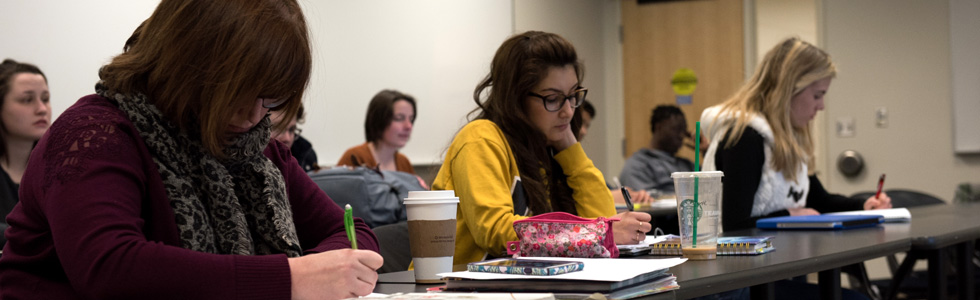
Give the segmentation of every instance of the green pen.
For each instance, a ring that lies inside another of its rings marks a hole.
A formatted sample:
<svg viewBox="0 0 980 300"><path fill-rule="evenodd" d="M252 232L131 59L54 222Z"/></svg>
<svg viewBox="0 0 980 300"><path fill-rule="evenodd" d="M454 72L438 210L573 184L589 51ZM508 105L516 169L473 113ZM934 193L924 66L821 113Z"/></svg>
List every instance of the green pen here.
<svg viewBox="0 0 980 300"><path fill-rule="evenodd" d="M352 208L350 204L346 204L345 209L344 218L344 222L345 230L351 245L351 249L358 249L357 244L355 232L352 212Z"/></svg>

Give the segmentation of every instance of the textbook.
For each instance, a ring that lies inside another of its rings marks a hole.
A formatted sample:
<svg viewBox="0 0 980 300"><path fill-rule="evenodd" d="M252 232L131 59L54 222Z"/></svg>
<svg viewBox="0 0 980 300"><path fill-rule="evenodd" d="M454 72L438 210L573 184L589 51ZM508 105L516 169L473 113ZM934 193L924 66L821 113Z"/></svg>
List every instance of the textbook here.
<svg viewBox="0 0 980 300"><path fill-rule="evenodd" d="M773 236L738 236L734 237L718 237L717 255L758 255L770 252L775 250L771 240ZM682 255L680 244L680 237L676 235L669 235L666 240L651 245L650 255Z"/></svg>
<svg viewBox="0 0 980 300"><path fill-rule="evenodd" d="M579 271L584 268L584 263L580 261L562 261L546 260L524 259L503 258L485 261L469 263L466 270L473 272L486 272L506 274L517 274L547 276Z"/></svg>
<svg viewBox="0 0 980 300"><path fill-rule="evenodd" d="M597 293L620 296L635 294L640 295L665 291L676 288L676 279L667 272L669 268L687 261L681 258L647 259L634 260L630 259L588 258L567 258L535 257L534 260L571 261L581 261L586 266L580 271L550 276L538 276L518 274L508 274L477 272L450 272L437 274L447 280L445 291L476 292L530 292L576 294L590 294Z"/></svg>
<svg viewBox="0 0 980 300"><path fill-rule="evenodd" d="M846 229L868 227L876 226L884 221L884 217L880 215L808 215L804 216L790 216L766 218L757 220L756 226L761 229Z"/></svg>
<svg viewBox="0 0 980 300"><path fill-rule="evenodd" d="M563 293L611 293L628 288L649 283L656 283L661 280L673 278L673 274L666 274L667 268L653 271L622 281L565 280L559 279L520 280L510 279L496 279L484 280L453 277L447 277L446 286L446 291L504 292L540 292ZM672 285L677 285L675 280Z"/></svg>

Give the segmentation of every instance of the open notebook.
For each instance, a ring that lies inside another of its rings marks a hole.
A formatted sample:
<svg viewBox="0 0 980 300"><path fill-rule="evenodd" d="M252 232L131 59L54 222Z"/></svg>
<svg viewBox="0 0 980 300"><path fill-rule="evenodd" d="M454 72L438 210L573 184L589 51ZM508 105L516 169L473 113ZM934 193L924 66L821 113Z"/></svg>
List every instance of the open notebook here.
<svg viewBox="0 0 980 300"><path fill-rule="evenodd" d="M890 209L866 210L852 211L829 213L824 214L827 215L880 215L884 217L884 222L890 223L897 222L909 222L911 218L911 214L907 208L892 208Z"/></svg>

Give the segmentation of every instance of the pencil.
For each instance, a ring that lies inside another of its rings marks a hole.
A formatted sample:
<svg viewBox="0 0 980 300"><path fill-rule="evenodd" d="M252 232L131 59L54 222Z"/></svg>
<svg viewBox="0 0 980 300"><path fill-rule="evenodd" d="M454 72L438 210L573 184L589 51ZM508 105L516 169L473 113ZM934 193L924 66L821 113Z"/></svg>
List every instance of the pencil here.
<svg viewBox="0 0 980 300"><path fill-rule="evenodd" d="M345 207L344 220L344 224L345 230L351 245L351 249L358 249L357 244L356 237L353 220L352 212L352 208L349 203Z"/></svg>

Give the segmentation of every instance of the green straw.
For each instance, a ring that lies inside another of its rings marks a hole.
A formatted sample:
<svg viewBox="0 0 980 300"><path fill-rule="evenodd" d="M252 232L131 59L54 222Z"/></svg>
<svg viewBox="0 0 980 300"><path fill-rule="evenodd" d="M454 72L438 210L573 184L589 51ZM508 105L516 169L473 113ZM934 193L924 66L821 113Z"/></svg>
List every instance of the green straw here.
<svg viewBox="0 0 980 300"><path fill-rule="evenodd" d="M698 219L697 221L699 201L698 201L699 179L695 173L694 186L694 197L693 214L691 219L693 223L693 227L692 231L693 235L692 240L692 248L697 248L697 227ZM694 171L699 173L700 169L699 159L700 149L700 124L699 120L696 124L695 147L695 166Z"/></svg>

